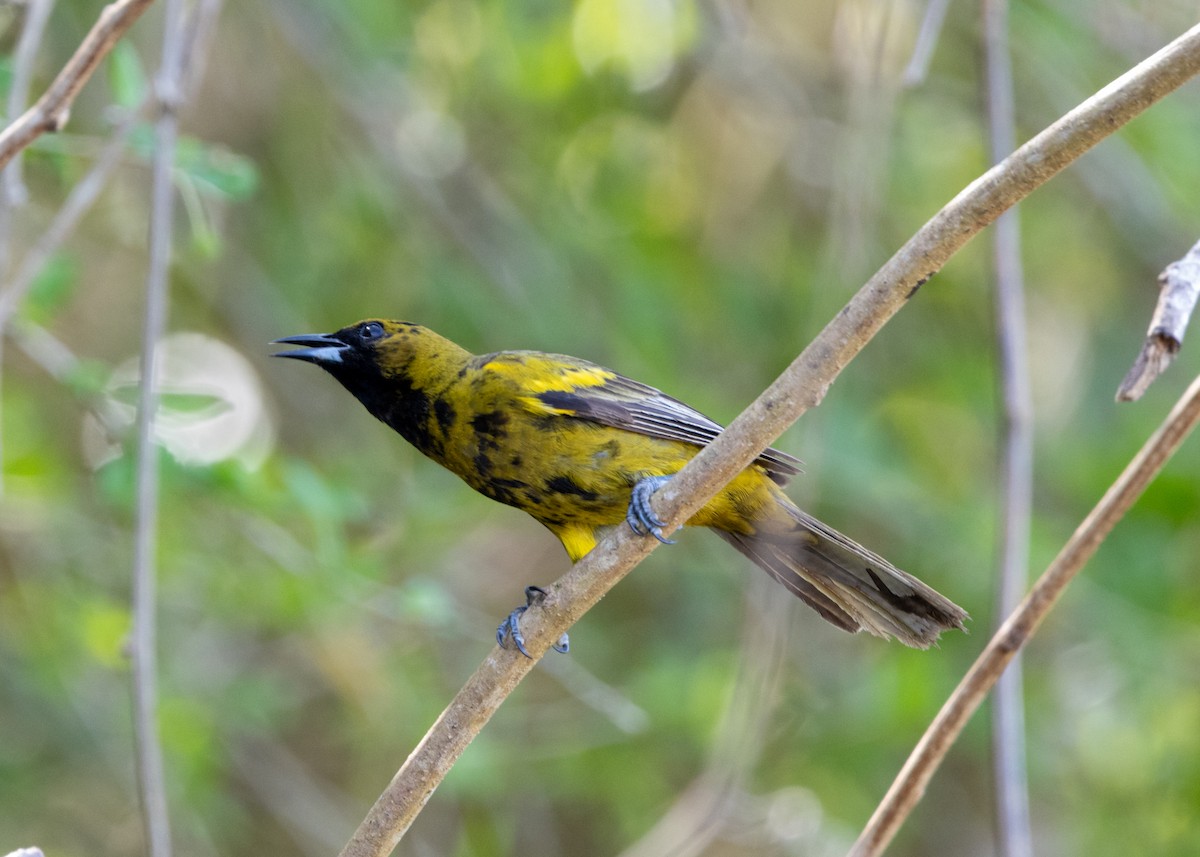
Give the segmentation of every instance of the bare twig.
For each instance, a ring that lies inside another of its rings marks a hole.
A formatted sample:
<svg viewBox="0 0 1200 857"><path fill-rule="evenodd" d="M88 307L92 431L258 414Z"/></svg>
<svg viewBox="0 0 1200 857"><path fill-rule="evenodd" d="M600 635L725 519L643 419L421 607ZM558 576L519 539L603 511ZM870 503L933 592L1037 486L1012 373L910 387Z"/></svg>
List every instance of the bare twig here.
<svg viewBox="0 0 1200 857"><path fill-rule="evenodd" d="M149 95L143 104L127 114L106 143L94 165L73 188L49 225L23 257L17 270L0 291L0 335L4 332L30 287L45 265L70 235L82 217L92 206L120 163L134 129L153 100Z"/></svg>
<svg viewBox="0 0 1200 857"><path fill-rule="evenodd" d="M1018 208L1008 210L995 222L993 252L995 275L996 328L1003 422L1001 443L999 543L995 617L997 623L1015 609L1026 586L1032 499L1033 457L1032 399L1025 341L1025 306ZM1025 757L1024 706L1020 658L1015 658L998 684L993 701L993 747L996 811L1000 850L1002 857L1033 857ZM1008 40L1008 0L984 0L982 5L984 29L988 124L992 162L999 162L1016 144L1014 92Z"/></svg>
<svg viewBox="0 0 1200 857"><path fill-rule="evenodd" d="M1200 420L1200 378L1196 379L1159 427L1077 529L1013 614L1008 617L931 723L851 851L852 857L873 857L881 853L924 792L930 778L961 731L1011 659L1027 643L1068 585Z"/></svg>
<svg viewBox="0 0 1200 857"><path fill-rule="evenodd" d="M14 57L12 83L8 95L5 118L9 122L25 109L36 56L45 28L54 5L54 0L33 0L28 5L26 18ZM4 168L4 207L16 206L23 202L26 194L21 175L20 160L16 159Z"/></svg>
<svg viewBox="0 0 1200 857"><path fill-rule="evenodd" d="M44 266L72 233L85 213L90 209L118 167L134 130L156 102L156 95L153 91L147 93L142 102L125 113L105 144L91 169L73 188L49 225L23 257L15 273L0 289L0 336L4 333L13 315ZM206 52L205 48L221 5L221 0L203 0L191 9L186 26L182 66L186 73L183 89L184 97L188 97L198 83Z"/></svg>
<svg viewBox="0 0 1200 857"><path fill-rule="evenodd" d="M1183 338L1193 310L1200 295L1200 241L1182 258L1168 265L1159 276L1160 293L1142 349L1118 390L1116 397L1117 401L1133 401L1139 399L1153 382L1169 367L1182 345Z"/></svg>
<svg viewBox="0 0 1200 857"><path fill-rule="evenodd" d="M902 84L907 87L917 86L924 81L948 11L950 0L928 0L912 54L902 76Z"/></svg>
<svg viewBox="0 0 1200 857"><path fill-rule="evenodd" d="M12 82L8 95L5 110L6 122L24 111L37 53L41 43L45 27L54 4L53 0L34 0L28 7L24 24L13 60ZM26 200L27 192L22 179L20 158L16 158L3 169L0 190L0 273L8 272L12 235L11 231L13 212Z"/></svg>
<svg viewBox="0 0 1200 857"><path fill-rule="evenodd" d="M859 291L782 375L723 432L654 496L654 509L672 531L688 519L806 410L817 404L840 372L886 322L959 249L1003 212L1125 123L1200 72L1200 30L1197 26L1090 98L971 184L918 231ZM528 611L521 621L532 660L504 649L494 648L406 760L341 853L345 857L378 857L389 854L461 753L550 645L659 543L618 528L551 587L542 608Z"/></svg>
<svg viewBox="0 0 1200 857"><path fill-rule="evenodd" d="M39 325L27 322L14 324L7 334L13 344L23 352L29 360L57 381L64 383L68 381L70 375L79 369L80 362L77 356L59 339Z"/></svg>
<svg viewBox="0 0 1200 857"><path fill-rule="evenodd" d="M100 63L116 43L154 0L117 0L102 10L98 20L49 88L35 104L0 133L0 167L5 166L15 155L43 133L61 130L68 118L70 108L75 98Z"/></svg>
<svg viewBox="0 0 1200 857"><path fill-rule="evenodd" d="M6 120L24 109L37 53L54 0L35 0L29 6L13 60L12 79L6 106ZM0 275L6 275L9 268L12 243L12 227L15 211L25 201L27 194L21 175L21 164L19 158L7 165L0 173ZM0 495L3 495L3 440L0 436ZM3 370L2 360L0 360L0 376Z"/></svg>
<svg viewBox="0 0 1200 857"><path fill-rule="evenodd" d="M191 9L188 18L181 62L183 76L180 85L183 100L190 100L203 78L210 52L209 48L216 31L216 23L223 5L223 0L196 0Z"/></svg>
<svg viewBox="0 0 1200 857"><path fill-rule="evenodd" d="M166 0L161 68L155 82L160 114L156 124L156 143L152 172L152 198L149 235L149 255L140 375L140 396L137 421L138 442L133 580L132 681L134 733L143 823L150 857L170 857L171 843L163 760L157 725L156 627L155 614L158 474L154 424L158 403L157 378L157 348L165 325L174 200L172 175L178 129L178 115L184 46L183 0Z"/></svg>

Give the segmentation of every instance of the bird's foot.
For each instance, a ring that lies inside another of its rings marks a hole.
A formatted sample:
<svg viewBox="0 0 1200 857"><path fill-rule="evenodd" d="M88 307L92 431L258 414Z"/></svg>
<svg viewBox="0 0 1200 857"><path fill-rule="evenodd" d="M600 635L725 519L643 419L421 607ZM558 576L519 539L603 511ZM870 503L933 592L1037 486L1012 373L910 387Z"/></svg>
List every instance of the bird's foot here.
<svg viewBox="0 0 1200 857"><path fill-rule="evenodd" d="M528 658L532 657L525 647L525 640L519 626L519 619L530 607L541 604L547 594L545 590L540 587L532 585L525 588L526 604L516 607L500 624L497 629L496 636L497 644L503 648L507 648L506 638L510 637L518 651ZM569 650L569 636L564 633L552 647L557 652L566 654Z"/></svg>
<svg viewBox="0 0 1200 857"><path fill-rule="evenodd" d="M633 532L639 535L651 535L664 544L675 544L674 540L665 537L661 529L667 524L657 516L650 504L650 497L657 489L670 480L671 476L660 475L641 478L633 487L626 517L627 522Z"/></svg>

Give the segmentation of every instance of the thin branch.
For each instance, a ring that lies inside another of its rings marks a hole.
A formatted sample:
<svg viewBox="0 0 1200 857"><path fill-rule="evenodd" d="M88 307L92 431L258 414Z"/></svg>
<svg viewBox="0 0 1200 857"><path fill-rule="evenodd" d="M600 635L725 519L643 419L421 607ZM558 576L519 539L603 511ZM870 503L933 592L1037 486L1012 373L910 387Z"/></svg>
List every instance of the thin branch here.
<svg viewBox="0 0 1200 857"><path fill-rule="evenodd" d="M25 23L14 56L12 84L8 94L5 117L9 122L25 109L35 61L45 28L54 5L54 0L32 0L28 5ZM15 207L24 201L27 194L21 175L20 159L16 159L4 168L3 208ZM8 235L5 239L6 251Z"/></svg>
<svg viewBox="0 0 1200 857"><path fill-rule="evenodd" d="M117 0L103 9L97 21L50 87L34 105L0 133L0 167L4 167L19 152L44 133L58 131L66 124L73 101L99 64L116 43L154 0Z"/></svg>
<svg viewBox="0 0 1200 857"><path fill-rule="evenodd" d="M14 56L11 85L6 102L5 119L10 120L25 110L35 62L49 16L55 0L34 0L28 5L24 23ZM20 158L16 158L0 171L0 272L7 273L8 269L12 239L11 227L14 213L26 200L28 193L22 178Z"/></svg>
<svg viewBox="0 0 1200 857"><path fill-rule="evenodd" d="M183 100L187 101L192 97L203 79L210 53L210 47L216 31L216 23L223 5L223 0L196 0L191 9L185 29L186 33L181 61L182 77L180 85Z"/></svg>
<svg viewBox="0 0 1200 857"><path fill-rule="evenodd" d="M24 109L37 52L41 43L46 23L53 5L53 0L34 0L29 6L13 60L12 79L6 106L6 118L10 118ZM20 159L16 159L0 171L0 275L6 275L9 269L12 244L12 226L16 209L25 202L27 191L22 180ZM3 438L0 436L0 497L4 491L3 477ZM3 372L2 354L0 354L0 380Z"/></svg>
<svg viewBox="0 0 1200 857"><path fill-rule="evenodd" d="M73 188L49 225L23 257L18 268L0 289L0 339L7 333L13 316L36 278L53 255L63 245L106 186L119 165L134 130L155 101L154 92L149 92L140 104L126 113L105 144L91 169ZM201 61L207 53L205 46L210 38L222 0L202 0L193 10L188 23L184 63L189 75L185 85L185 93L191 93L200 77ZM7 259L9 246L11 209L0 200L0 259ZM3 460L3 436L0 434L0 472ZM5 175L19 163L19 158L4 168ZM0 264L0 270L8 269L6 264ZM48 6L51 0L41 0ZM4 485L0 480L0 495Z"/></svg>
<svg viewBox="0 0 1200 857"><path fill-rule="evenodd" d="M760 397L655 495L654 508L672 531L685 521L805 411L816 404L849 361L936 271L978 232L1109 134L1200 72L1200 24L1077 107L966 188L902 247ZM521 621L531 659L494 647L407 759L341 853L345 857L381 857L390 853L461 753L550 645L659 544L618 527L550 589L541 609L531 609Z"/></svg>
<svg viewBox="0 0 1200 857"><path fill-rule="evenodd" d="M25 321L14 324L8 334L11 342L24 353L27 358L59 383L69 383L71 376L79 371L82 362L67 345L42 326Z"/></svg>
<svg viewBox="0 0 1200 857"><path fill-rule="evenodd" d="M1159 276L1160 293L1142 349L1128 373L1121 383L1116 396L1117 401L1133 401L1139 399L1153 382L1169 367L1182 345L1183 338L1193 310L1200 295L1200 241L1182 258L1168 265Z"/></svg>
<svg viewBox="0 0 1200 857"><path fill-rule="evenodd" d="M926 78L929 66L942 30L946 15L950 4L950 0L928 0L912 54L902 76L902 82L905 87L913 87L922 83Z"/></svg>
<svg viewBox="0 0 1200 857"><path fill-rule="evenodd" d="M92 168L73 188L49 225L23 257L18 269L0 290L0 336L4 333L24 297L45 265L64 243L106 186L118 167L134 130L157 101L157 95L151 90L136 107L126 112L101 150ZM221 0L202 0L192 8L185 26L185 40L182 64L187 76L182 86L185 100L193 92L199 81L215 21L221 6Z"/></svg>
<svg viewBox="0 0 1200 857"><path fill-rule="evenodd" d="M46 264L72 233L82 217L92 206L121 162L133 131L154 99L149 94L143 104L128 113L105 144L96 162L84 177L76 183L49 225L21 260L20 266L0 291L0 333L4 332L31 286Z"/></svg>
<svg viewBox="0 0 1200 857"><path fill-rule="evenodd" d="M999 545L995 616L997 623L1015 609L1027 584L1033 484L1033 409L1026 349L1025 303L1018 210L1015 206L998 218L992 235L995 275L996 327L1003 421L1000 473ZM993 750L996 810L1000 850L1002 857L1033 857L1027 774L1021 658L1015 658L998 684L993 701ZM984 30L988 125L992 162L999 162L1016 144L1013 79L1008 40L1008 0L984 0L982 5Z"/></svg>
<svg viewBox="0 0 1200 857"><path fill-rule="evenodd" d="M1078 528L1017 609L1000 628L931 723L851 851L851 857L874 857L882 852L923 794L935 770L1013 656L1029 641L1066 588L1200 420L1200 380L1199 376Z"/></svg>
<svg viewBox="0 0 1200 857"><path fill-rule="evenodd" d="M157 376L157 348L165 326L168 276L173 225L173 169L178 131L178 116L184 47L183 0L166 0L161 69L154 85L161 112L156 122L156 142L152 170L152 197L149 236L149 256L140 376L140 396L137 420L138 441L133 585L132 678L134 732L143 825L150 857L170 857L171 843L162 750L157 725L156 604L156 563L158 476L154 421L158 405Z"/></svg>

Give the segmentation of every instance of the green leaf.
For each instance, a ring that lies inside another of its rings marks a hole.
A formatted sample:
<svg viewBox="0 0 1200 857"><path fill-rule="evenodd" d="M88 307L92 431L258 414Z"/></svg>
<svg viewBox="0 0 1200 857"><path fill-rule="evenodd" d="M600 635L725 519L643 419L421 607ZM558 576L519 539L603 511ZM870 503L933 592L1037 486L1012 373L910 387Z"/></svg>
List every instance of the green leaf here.
<svg viewBox="0 0 1200 857"><path fill-rule="evenodd" d="M140 104L145 97L148 87L147 77L135 48L128 41L119 41L114 47L109 59L108 74L110 86L114 101L122 107L132 108Z"/></svg>
<svg viewBox="0 0 1200 857"><path fill-rule="evenodd" d="M220 238L210 221L201 197L201 186L189 173L179 171L176 175L180 198L188 217L192 234L192 247L205 258L216 258L220 250Z"/></svg>
<svg viewBox="0 0 1200 857"><path fill-rule="evenodd" d="M257 188L259 180L258 170L252 160L221 146L211 145L191 137L180 139L176 155L176 167L197 183L198 188L236 201L249 198Z"/></svg>
<svg viewBox="0 0 1200 857"><path fill-rule="evenodd" d="M68 254L60 253L51 257L35 278L22 307L21 313L24 318L39 324L46 325L68 301L78 283L76 259Z"/></svg>
<svg viewBox="0 0 1200 857"><path fill-rule="evenodd" d="M221 413L229 411L232 407L227 399L218 395L191 393L165 392L160 395L160 403L162 408L183 414L202 415L210 419Z"/></svg>
<svg viewBox="0 0 1200 857"><path fill-rule="evenodd" d="M95 484L99 497L112 507L124 511L131 511L133 507L135 474L134 469L134 457L130 455L119 455L106 463L95 471Z"/></svg>
<svg viewBox="0 0 1200 857"><path fill-rule="evenodd" d="M11 87L13 74L12 73L12 62L11 57L6 56L0 59L0 93L7 97L8 92Z"/></svg>
<svg viewBox="0 0 1200 857"><path fill-rule="evenodd" d="M64 379L70 390L76 395L86 399L100 395L106 387L111 373L111 367L99 360L87 359L80 359L73 366L68 376Z"/></svg>
<svg viewBox="0 0 1200 857"><path fill-rule="evenodd" d="M259 171L252 160L225 147L208 143L193 137L184 136L178 140L175 157L175 169L193 183L201 193L213 194L235 201L247 199L257 190L259 183ZM154 128L148 124L135 128L130 138L130 151L148 163L152 160L155 144Z"/></svg>
<svg viewBox="0 0 1200 857"><path fill-rule="evenodd" d="M79 625L83 644L89 656L99 663L112 668L123 668L129 663L124 650L126 641L130 631L131 621L128 609L101 599L94 599L84 604Z"/></svg>

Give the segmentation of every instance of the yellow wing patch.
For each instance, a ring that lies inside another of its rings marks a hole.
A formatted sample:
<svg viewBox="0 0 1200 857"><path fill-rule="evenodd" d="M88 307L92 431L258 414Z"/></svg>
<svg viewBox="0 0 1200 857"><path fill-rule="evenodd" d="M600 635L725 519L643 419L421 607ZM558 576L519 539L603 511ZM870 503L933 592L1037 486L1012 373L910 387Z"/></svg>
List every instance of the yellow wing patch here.
<svg viewBox="0 0 1200 857"><path fill-rule="evenodd" d="M595 365L580 365L557 359L552 355L508 352L503 359L491 360L482 368L515 381L525 395L519 398L531 411L545 414L574 415L574 410L549 406L537 398L538 394L553 391L571 392L575 390L602 387L617 377L616 373Z"/></svg>
<svg viewBox="0 0 1200 857"><path fill-rule="evenodd" d="M531 412L539 414L573 416L577 413L574 409L554 407L548 405L534 396L520 397L519 401Z"/></svg>

